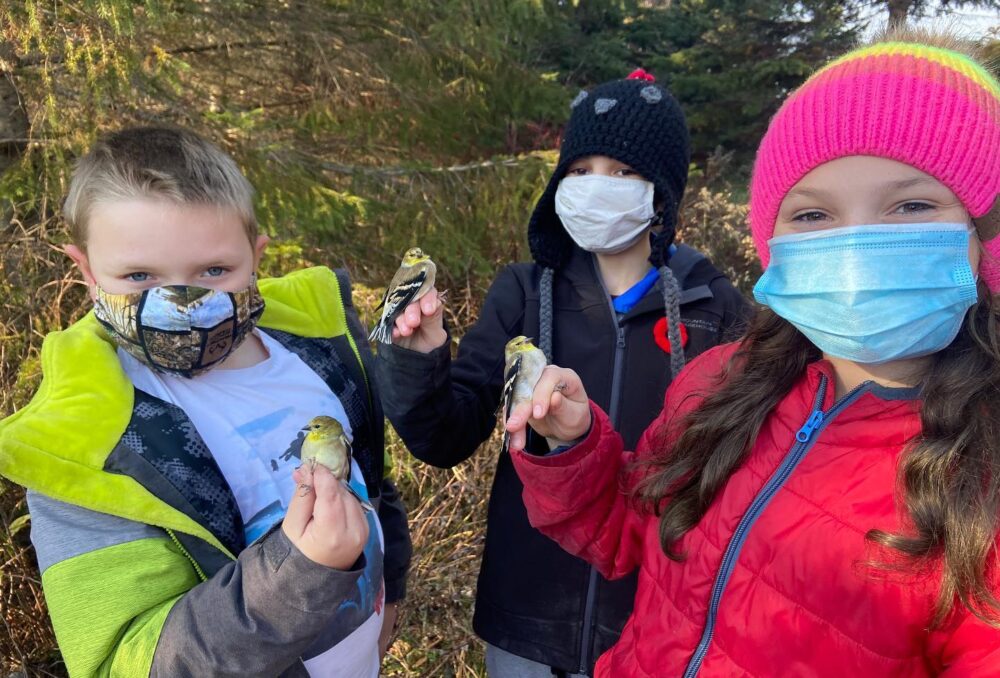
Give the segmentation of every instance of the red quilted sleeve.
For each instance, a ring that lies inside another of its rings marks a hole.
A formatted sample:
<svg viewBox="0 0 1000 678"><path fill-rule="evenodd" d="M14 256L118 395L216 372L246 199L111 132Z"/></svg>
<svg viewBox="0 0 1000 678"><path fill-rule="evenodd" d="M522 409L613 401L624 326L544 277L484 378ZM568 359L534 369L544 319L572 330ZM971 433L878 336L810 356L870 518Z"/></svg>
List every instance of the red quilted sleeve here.
<svg viewBox="0 0 1000 678"><path fill-rule="evenodd" d="M711 350L690 363L678 376L668 390L663 411L644 433L635 452L624 451L622 439L614 430L606 414L592 402L593 423L587 438L559 455L537 456L522 452L512 452L515 467L525 486L523 496L531 524L556 541L567 551L588 561L609 579L624 576L639 565L649 521L656 518L638 512L621 488L634 478L623 479L624 472L635 458L655 453L663 439L662 432L670 421L696 407L704 390L712 385L735 348L731 344ZM656 541L656 531L654 527L649 535Z"/></svg>

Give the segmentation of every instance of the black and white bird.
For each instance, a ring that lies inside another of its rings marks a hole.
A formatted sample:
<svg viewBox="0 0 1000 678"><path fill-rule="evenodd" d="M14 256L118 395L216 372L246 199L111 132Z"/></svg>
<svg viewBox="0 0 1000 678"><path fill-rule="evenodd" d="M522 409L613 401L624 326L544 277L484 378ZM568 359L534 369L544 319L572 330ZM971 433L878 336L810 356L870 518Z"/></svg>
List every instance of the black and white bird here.
<svg viewBox="0 0 1000 678"><path fill-rule="evenodd" d="M534 389L547 363L545 354L533 344L531 340L524 336L516 336L505 345L505 374L502 398L503 424L505 425L511 414L514 407L518 404L531 401ZM509 445L509 435L505 429L502 446L502 452L507 452Z"/></svg>
<svg viewBox="0 0 1000 678"><path fill-rule="evenodd" d="M393 327L396 319L408 305L418 300L430 290L435 281L436 265L420 248L411 248L405 254L399 268L393 277L378 307L382 309L382 315L369 338L387 344L391 343Z"/></svg>

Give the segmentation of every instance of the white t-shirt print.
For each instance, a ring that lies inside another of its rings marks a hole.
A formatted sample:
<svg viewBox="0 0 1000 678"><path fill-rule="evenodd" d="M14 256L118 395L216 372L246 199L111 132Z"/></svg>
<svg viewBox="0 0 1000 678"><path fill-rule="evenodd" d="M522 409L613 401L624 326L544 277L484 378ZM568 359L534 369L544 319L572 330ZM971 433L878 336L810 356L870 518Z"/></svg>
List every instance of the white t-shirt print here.
<svg viewBox="0 0 1000 678"><path fill-rule="evenodd" d="M233 493L243 519L246 543L250 544L282 520L295 487L291 474L299 464L296 441L303 435L301 430L314 416L325 415L340 421L349 440L354 436L343 405L323 380L294 354L264 332L256 331L270 357L248 368L226 370L214 369L190 379L156 372L121 349L117 357L134 385L142 391L178 406L187 415L213 455ZM311 676L378 676L379 666L377 640L381 629L384 594L380 563L384 546L379 522L373 513L367 513L371 535L364 551L368 565L355 597L342 603L329 627L304 659ZM352 460L351 487L363 497L369 496L358 464Z"/></svg>

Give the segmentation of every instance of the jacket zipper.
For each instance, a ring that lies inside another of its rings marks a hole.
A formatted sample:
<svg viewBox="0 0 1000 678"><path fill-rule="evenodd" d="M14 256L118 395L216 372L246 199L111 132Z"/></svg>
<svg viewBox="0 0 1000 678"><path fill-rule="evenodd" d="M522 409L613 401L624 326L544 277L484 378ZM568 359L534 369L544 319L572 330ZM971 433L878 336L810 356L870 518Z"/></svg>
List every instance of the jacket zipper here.
<svg viewBox="0 0 1000 678"><path fill-rule="evenodd" d="M595 273L605 293L616 335L616 343L612 374L611 397L609 408L609 417L615 429L619 428L619 415L621 396L621 384L624 365L625 339L625 329L621 326L610 295L605 286L595 260L592 259ZM588 674L591 655L590 648L593 640L595 620L594 615L598 577L597 569L591 564L588 568L588 587L584 610L579 673Z"/></svg>
<svg viewBox="0 0 1000 678"><path fill-rule="evenodd" d="M783 486L800 461L811 448L821 431L845 408L852 403L867 389L869 382L864 382L842 397L824 413L821 408L828 386L828 378L822 375L811 414L796 434L796 441L776 470L758 493L741 519L728 544L715 579L703 633L683 675L684 678L694 678L698 673L709 648L714 632L720 601L735 566L749 531L778 490Z"/></svg>
<svg viewBox="0 0 1000 678"><path fill-rule="evenodd" d="M206 581L208 578L195 560L183 546L172 529L166 529L166 531L174 543L185 557L190 561L201 581Z"/></svg>

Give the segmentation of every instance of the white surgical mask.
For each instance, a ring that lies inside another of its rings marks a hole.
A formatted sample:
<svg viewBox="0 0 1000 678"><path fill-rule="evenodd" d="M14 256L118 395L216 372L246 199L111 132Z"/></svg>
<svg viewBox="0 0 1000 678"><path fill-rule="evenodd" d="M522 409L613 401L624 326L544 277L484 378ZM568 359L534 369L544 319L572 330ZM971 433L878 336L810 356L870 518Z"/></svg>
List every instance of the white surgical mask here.
<svg viewBox="0 0 1000 678"><path fill-rule="evenodd" d="M653 203L654 187L650 181L596 175L564 177L559 183L555 197L555 210L567 232L579 247L592 253L613 254L623 251L635 243L651 224L655 216Z"/></svg>

